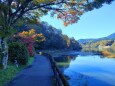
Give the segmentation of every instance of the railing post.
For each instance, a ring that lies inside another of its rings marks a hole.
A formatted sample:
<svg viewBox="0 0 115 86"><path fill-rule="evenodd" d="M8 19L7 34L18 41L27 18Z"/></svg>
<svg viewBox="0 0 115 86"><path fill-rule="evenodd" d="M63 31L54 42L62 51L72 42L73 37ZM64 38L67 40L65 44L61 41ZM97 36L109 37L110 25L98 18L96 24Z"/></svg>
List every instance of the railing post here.
<svg viewBox="0 0 115 86"><path fill-rule="evenodd" d="M42 55L45 55L49 60L51 64L53 70L54 76L54 78L56 82L56 86L70 86L63 74L62 74L56 64L56 63L51 55L46 53L42 53Z"/></svg>

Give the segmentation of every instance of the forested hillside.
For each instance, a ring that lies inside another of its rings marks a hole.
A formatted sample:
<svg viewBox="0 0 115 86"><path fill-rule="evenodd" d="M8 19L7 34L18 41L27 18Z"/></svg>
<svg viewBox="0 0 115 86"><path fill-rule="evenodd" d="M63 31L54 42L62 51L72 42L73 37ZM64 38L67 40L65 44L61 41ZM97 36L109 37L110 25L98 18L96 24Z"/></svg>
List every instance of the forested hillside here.
<svg viewBox="0 0 115 86"><path fill-rule="evenodd" d="M73 38L70 38L66 35L62 33L61 29L57 29L48 24L49 23L43 22L39 22L41 23L33 24L27 24L19 27L18 32L22 32L23 30L27 31L33 28L35 29L37 33L42 33L45 38L45 41L41 42L36 42L35 47L37 49L46 49L44 50L53 49L64 49L68 50L66 49L76 50L80 50L81 48L81 47L77 41L72 37Z"/></svg>
<svg viewBox="0 0 115 86"><path fill-rule="evenodd" d="M91 50L95 51L104 50L108 50L112 52L115 51L115 33L114 33L110 35L109 36L97 39L83 39L79 40L79 42L84 50L88 51Z"/></svg>

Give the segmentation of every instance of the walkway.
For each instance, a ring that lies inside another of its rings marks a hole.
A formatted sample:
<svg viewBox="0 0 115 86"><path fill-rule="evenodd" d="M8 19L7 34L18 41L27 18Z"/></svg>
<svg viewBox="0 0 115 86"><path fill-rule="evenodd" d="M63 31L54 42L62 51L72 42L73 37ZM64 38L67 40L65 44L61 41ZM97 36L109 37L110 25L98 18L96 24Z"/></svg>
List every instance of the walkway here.
<svg viewBox="0 0 115 86"><path fill-rule="evenodd" d="M53 86L53 71L51 67L50 63L46 57L44 56L40 56L36 54L35 57L35 59L33 63L31 63L33 64L27 67L18 74L17 75L13 80L9 82L6 86Z"/></svg>

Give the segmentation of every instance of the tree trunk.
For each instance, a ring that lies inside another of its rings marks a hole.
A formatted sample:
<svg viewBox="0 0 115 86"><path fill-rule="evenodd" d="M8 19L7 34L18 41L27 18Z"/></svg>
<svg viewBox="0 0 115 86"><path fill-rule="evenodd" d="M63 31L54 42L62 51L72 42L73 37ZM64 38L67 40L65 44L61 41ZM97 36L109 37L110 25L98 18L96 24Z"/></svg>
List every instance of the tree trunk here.
<svg viewBox="0 0 115 86"><path fill-rule="evenodd" d="M8 58L8 49L7 42L7 38L2 38L1 41L1 45L3 57L2 62L3 68L6 69L7 68Z"/></svg>

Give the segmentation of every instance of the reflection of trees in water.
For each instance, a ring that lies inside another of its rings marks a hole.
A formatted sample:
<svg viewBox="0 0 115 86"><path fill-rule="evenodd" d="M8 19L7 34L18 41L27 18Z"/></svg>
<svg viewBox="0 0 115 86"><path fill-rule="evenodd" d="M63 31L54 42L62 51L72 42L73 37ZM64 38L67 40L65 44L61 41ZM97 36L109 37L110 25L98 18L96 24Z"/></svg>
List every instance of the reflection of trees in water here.
<svg viewBox="0 0 115 86"><path fill-rule="evenodd" d="M105 57L102 55L100 55L100 58L104 59Z"/></svg>
<svg viewBox="0 0 115 86"><path fill-rule="evenodd" d="M64 55L60 56L53 59L57 62L70 62L71 60L75 60L77 56L78 55Z"/></svg>
<svg viewBox="0 0 115 86"><path fill-rule="evenodd" d="M69 56L73 59L70 60L75 60L78 56L79 55L73 55Z"/></svg>
<svg viewBox="0 0 115 86"><path fill-rule="evenodd" d="M54 58L54 59L56 62L61 71L64 72L65 69L69 67L71 61L76 59L77 55L69 55L65 56L67 55L62 55L62 56Z"/></svg>

